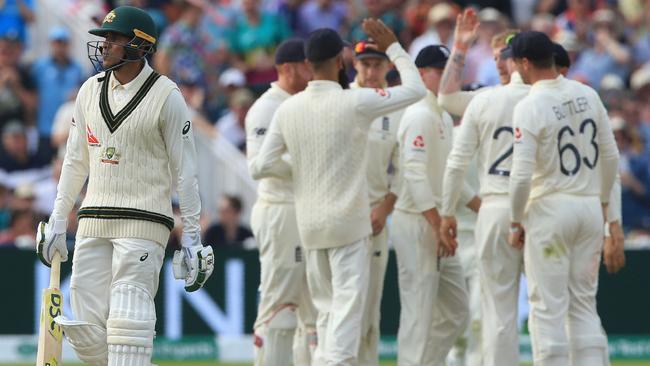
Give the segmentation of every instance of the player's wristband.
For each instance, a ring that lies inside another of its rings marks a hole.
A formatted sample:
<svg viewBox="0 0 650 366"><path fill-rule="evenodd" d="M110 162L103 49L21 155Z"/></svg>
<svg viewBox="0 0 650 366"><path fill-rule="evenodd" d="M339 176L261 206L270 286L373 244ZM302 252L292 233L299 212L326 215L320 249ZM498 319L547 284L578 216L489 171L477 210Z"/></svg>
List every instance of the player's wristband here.
<svg viewBox="0 0 650 366"><path fill-rule="evenodd" d="M607 221L604 225L604 236L607 237L611 237L610 229L609 225L610 225Z"/></svg>

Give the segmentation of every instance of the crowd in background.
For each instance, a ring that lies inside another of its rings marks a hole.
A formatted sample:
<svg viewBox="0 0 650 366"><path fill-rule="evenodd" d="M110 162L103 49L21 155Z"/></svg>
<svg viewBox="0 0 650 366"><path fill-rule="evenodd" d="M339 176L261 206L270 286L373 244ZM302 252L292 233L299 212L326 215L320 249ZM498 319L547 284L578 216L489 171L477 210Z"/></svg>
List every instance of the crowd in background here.
<svg viewBox="0 0 650 366"><path fill-rule="evenodd" d="M157 51L150 62L154 68L177 82L191 110L198 133L230 143L245 153L244 119L250 106L275 78L274 49L281 41L290 37L304 37L314 29L324 27L335 28L352 43L366 39L360 25L363 17L378 17L392 28L412 56L427 44L453 45L453 32L456 16L465 6L476 6L482 24L479 38L468 54L464 82L471 87L497 85L499 81L490 45L492 36L508 28L542 30L568 51L572 62L569 77L579 80L598 90L609 112L621 156L620 173L623 190L623 222L629 245L648 243L650 236L650 0L473 0L448 2L436 0L126 0L117 1L69 0L92 9L83 14L96 22L101 22L108 10L118 5L132 5L146 9L156 21L159 31ZM0 6L0 244L30 248L34 247L36 223L47 216L52 210L77 88L89 75L88 60L73 56L70 50L71 30L61 24L48 30L49 49L32 60L25 56L30 47L29 30L38 20L35 14L38 0L3 0ZM241 200L235 196L224 196L218 204L218 222L206 216L202 223L205 242L219 248L251 248L251 232L241 224ZM71 214L68 227L70 242L74 239L76 220ZM397 84L399 77L393 74L389 80ZM352 55L348 50L347 59L351 65ZM177 242L176 234L170 239L173 244Z"/></svg>

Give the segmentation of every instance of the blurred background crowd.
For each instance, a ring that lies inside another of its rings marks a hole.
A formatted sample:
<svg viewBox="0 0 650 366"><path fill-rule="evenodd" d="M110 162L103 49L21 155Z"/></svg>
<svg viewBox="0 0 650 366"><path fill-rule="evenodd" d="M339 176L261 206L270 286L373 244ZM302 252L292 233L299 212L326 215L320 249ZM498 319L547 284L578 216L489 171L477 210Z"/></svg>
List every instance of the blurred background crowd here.
<svg viewBox="0 0 650 366"><path fill-rule="evenodd" d="M196 128L200 162L199 181L204 210L202 221L205 243L221 248L254 248L253 236L247 226L249 210L254 201L255 186L246 173L244 120L249 107L276 77L273 59L275 46L288 37L304 37L312 30L323 27L335 28L352 43L366 38L359 24L365 16L380 18L395 31L403 45L413 57L427 44L452 45L455 19L461 8L475 6L481 20L480 37L469 52L464 77L465 84L475 86L497 85L499 80L490 45L492 36L508 28L542 30L568 51L572 62L569 77L579 80L598 90L608 110L621 154L620 172L623 189L623 221L628 247L650 247L650 0L472 0L451 2L434 0L0 0L0 246L34 247L36 224L52 210L77 88L93 71L86 57L86 42L92 38L86 30L98 23L111 8L121 5L133 5L147 10L156 21L159 32L157 52L149 61L155 69L177 82L191 109ZM68 227L70 243L74 240L77 219L71 214ZM177 245L179 230L174 230L169 251ZM353 77L352 55L348 54L350 76ZM390 76L391 83L399 83L399 75Z"/></svg>

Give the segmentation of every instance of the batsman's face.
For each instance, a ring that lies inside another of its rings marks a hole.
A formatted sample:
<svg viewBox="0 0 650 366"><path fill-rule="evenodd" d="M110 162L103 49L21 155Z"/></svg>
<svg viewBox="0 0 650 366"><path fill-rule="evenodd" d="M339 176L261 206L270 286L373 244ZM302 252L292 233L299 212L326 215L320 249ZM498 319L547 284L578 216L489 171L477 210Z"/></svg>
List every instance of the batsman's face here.
<svg viewBox="0 0 650 366"><path fill-rule="evenodd" d="M510 76L511 72L508 70L507 63L506 59L501 58L500 53L502 47L493 48L493 55L496 65L500 81L502 85L507 85L510 81Z"/></svg>
<svg viewBox="0 0 650 366"><path fill-rule="evenodd" d="M130 38L126 36L117 33L109 32L106 36L102 44L103 67L108 68L113 66L117 64L126 58L124 47L130 40Z"/></svg>
<svg viewBox="0 0 650 366"><path fill-rule="evenodd" d="M360 86L368 88L383 88L386 83L385 77L390 68L390 62L384 58L374 57L369 57L371 58L355 59L354 66L357 72L357 80Z"/></svg>

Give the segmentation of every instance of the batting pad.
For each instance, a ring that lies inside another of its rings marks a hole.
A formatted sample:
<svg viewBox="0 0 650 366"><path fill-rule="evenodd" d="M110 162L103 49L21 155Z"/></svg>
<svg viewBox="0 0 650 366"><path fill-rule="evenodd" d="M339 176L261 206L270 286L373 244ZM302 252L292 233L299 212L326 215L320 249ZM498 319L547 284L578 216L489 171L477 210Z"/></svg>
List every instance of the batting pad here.
<svg viewBox="0 0 650 366"><path fill-rule="evenodd" d="M58 316L54 320L62 329L66 338L74 350L81 361L90 365L100 366L104 366L108 365L107 350L107 345L106 340L107 334L105 329L98 325L83 321L70 320L62 316Z"/></svg>
<svg viewBox="0 0 650 366"><path fill-rule="evenodd" d="M107 323L108 359L109 366L144 366L151 365L151 358L156 317L153 299L147 291L137 285L126 283L118 283L113 286L111 293L111 301L109 317Z"/></svg>

